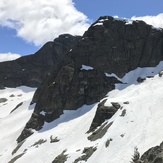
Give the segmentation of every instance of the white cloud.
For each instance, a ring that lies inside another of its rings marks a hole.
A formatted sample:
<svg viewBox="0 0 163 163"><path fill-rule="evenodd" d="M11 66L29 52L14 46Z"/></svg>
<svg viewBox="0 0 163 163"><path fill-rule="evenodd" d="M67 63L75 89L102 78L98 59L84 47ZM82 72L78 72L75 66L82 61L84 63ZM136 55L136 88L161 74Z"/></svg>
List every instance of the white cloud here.
<svg viewBox="0 0 163 163"><path fill-rule="evenodd" d="M1 62L7 61L14 60L20 57L22 55L17 54L7 53L0 53L0 62Z"/></svg>
<svg viewBox="0 0 163 163"><path fill-rule="evenodd" d="M149 16L135 17L135 16L130 19L134 20L142 20L146 22L146 23L154 26L155 27L159 28L163 28L163 13L161 13L155 16Z"/></svg>
<svg viewBox="0 0 163 163"><path fill-rule="evenodd" d="M72 0L16 0L0 0L0 25L9 27L15 29L16 29L17 33L18 36L29 42L33 42L36 45L41 45L47 41L52 40L60 34L67 33L69 33L75 35L81 35L87 29L89 25L87 17L76 9Z"/></svg>

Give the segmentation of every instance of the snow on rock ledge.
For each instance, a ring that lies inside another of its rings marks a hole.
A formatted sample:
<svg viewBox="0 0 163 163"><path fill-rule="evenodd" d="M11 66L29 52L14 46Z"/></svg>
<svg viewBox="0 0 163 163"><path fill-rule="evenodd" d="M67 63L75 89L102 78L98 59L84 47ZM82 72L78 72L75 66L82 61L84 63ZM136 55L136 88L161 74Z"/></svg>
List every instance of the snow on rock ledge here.
<svg viewBox="0 0 163 163"><path fill-rule="evenodd" d="M93 70L94 68L90 66L82 65L81 71L82 70Z"/></svg>

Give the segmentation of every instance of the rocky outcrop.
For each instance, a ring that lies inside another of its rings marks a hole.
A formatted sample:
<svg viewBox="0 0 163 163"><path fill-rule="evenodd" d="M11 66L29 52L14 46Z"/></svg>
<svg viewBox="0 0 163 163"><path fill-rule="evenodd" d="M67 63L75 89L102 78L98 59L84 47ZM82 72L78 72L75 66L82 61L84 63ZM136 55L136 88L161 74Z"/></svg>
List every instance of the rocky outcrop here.
<svg viewBox="0 0 163 163"><path fill-rule="evenodd" d="M8 100L6 98L0 98L0 103L4 103Z"/></svg>
<svg viewBox="0 0 163 163"><path fill-rule="evenodd" d="M135 152L132 161L133 159L132 163L163 163L163 141L160 145L153 147L148 150L140 157L140 155L138 151Z"/></svg>
<svg viewBox="0 0 163 163"><path fill-rule="evenodd" d="M68 155L64 153L67 151L65 150L53 160L52 163L65 163L68 157Z"/></svg>
<svg viewBox="0 0 163 163"><path fill-rule="evenodd" d="M114 122L107 123L107 122L103 124L98 128L98 129L92 132L92 134L87 137L89 141L90 140L91 141L95 141L102 138L107 132L109 128L110 128L113 123ZM105 145L107 146L110 145L107 143L109 142L105 143L109 145Z"/></svg>
<svg viewBox="0 0 163 163"><path fill-rule="evenodd" d="M142 155L140 159L143 163L163 163L163 141L159 146L153 147L151 148Z"/></svg>
<svg viewBox="0 0 163 163"><path fill-rule="evenodd" d="M163 58L163 31L155 29L141 21L133 21L132 24L128 24L125 20L117 20L109 16L101 17L93 24L90 27L85 33L82 38L67 54L64 61L53 67L53 72L48 74L47 78L40 86L37 90L31 103L36 103L36 106L32 115L24 130L17 141L21 141L27 137L23 135L28 135L24 131L28 131L31 135L30 128L40 130L45 122L51 122L60 116L66 108L68 110L76 109L85 104L89 105L97 102L104 97L107 93L115 88L114 84L120 82L114 77L110 77L106 76L106 73L115 73L117 76L122 77L128 72L138 67L145 67L156 66ZM94 119L98 119L98 117Z"/></svg>
<svg viewBox="0 0 163 163"><path fill-rule="evenodd" d="M75 59L77 65L85 64L93 67L104 72L111 73L115 73L117 76L122 77L128 72L138 67L147 67L156 66L163 58L163 30L159 30L155 29L151 26L142 21L134 21L130 24L124 20L117 20L112 17L105 16L99 18L95 23L91 25L89 29L85 33L83 37L82 42L75 47L72 52ZM78 58L74 56L78 55Z"/></svg>
<svg viewBox="0 0 163 163"><path fill-rule="evenodd" d="M94 103L98 101L106 95L108 91L112 91L115 87L114 84L119 82L116 78L112 77L106 77L105 74L97 70L82 70L73 68L72 65L65 65L59 72L56 77L52 75L49 76L49 78L36 92L32 102L36 104L35 109L33 113L31 118L22 133L18 139L18 142L22 141L25 137L30 135L26 134L28 129L30 134L30 128L40 130L45 122L50 122L54 120L63 114L63 110L71 110L76 109L80 107L84 104L89 105Z"/></svg>
<svg viewBox="0 0 163 163"><path fill-rule="evenodd" d="M26 56L24 56L13 61L1 62L0 65L0 89L4 87L15 87L19 86L24 85L32 87L38 87L47 75L48 73L52 71L54 66L59 67L58 64L61 63L65 56L71 48L73 48L80 39L80 37L78 36L74 36L67 34L63 35L61 35L53 41L47 43L38 51L34 54Z"/></svg>
<svg viewBox="0 0 163 163"><path fill-rule="evenodd" d="M103 101L99 103L97 108L95 116L92 122L89 130L88 133L91 132L93 132L99 125L100 127L102 123L106 120L111 118L117 111L121 107L120 104L116 103L112 103L112 106L106 106L104 105L106 101L107 100L103 100Z"/></svg>
<svg viewBox="0 0 163 163"><path fill-rule="evenodd" d="M84 148L84 149L82 153L83 155L75 160L73 163L79 163L80 161L83 162L83 161L86 162L87 162L87 161L93 154L97 149L96 147L88 147Z"/></svg>

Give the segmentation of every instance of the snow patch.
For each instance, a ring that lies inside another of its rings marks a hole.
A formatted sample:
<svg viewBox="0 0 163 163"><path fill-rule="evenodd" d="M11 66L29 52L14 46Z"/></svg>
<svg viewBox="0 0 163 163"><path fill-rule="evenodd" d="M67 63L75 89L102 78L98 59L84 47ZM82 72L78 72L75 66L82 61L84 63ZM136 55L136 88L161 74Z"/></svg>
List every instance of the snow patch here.
<svg viewBox="0 0 163 163"><path fill-rule="evenodd" d="M44 116L45 116L46 112L45 111L41 111L40 114Z"/></svg>
<svg viewBox="0 0 163 163"><path fill-rule="evenodd" d="M105 73L105 75L109 77L112 76L116 77L117 79L123 83L124 84L116 84L116 89L123 89L127 87L132 84L138 84L138 83L137 79L140 78L148 79L148 77L151 77L156 75L160 73L159 72L163 70L163 61L162 61L155 67L149 67L141 68L139 67L134 70L131 71L127 73L126 74L125 76L121 78L117 77L117 75L112 73L113 74L109 74Z"/></svg>
<svg viewBox="0 0 163 163"><path fill-rule="evenodd" d="M90 66L82 65L81 71L82 70L93 70L94 68Z"/></svg>
<svg viewBox="0 0 163 163"><path fill-rule="evenodd" d="M131 25L133 22L133 20L126 18L119 18L118 16L114 16L115 21L116 20L125 22L125 25Z"/></svg>
<svg viewBox="0 0 163 163"><path fill-rule="evenodd" d="M119 81L123 80L116 75L117 74L111 73L112 74L105 73L105 76L108 77L114 77L118 79Z"/></svg>
<svg viewBox="0 0 163 163"><path fill-rule="evenodd" d="M133 20L129 19L126 19L128 20L124 20L126 21L125 25L129 25L133 24Z"/></svg>
<svg viewBox="0 0 163 163"><path fill-rule="evenodd" d="M9 98L6 104L7 105L0 105L0 132L1 130L0 138L0 162L8 162L10 161L12 156L11 154L16 147L17 145L16 139L17 139L24 127L26 123L29 119L31 116L33 111L29 109L29 106L34 93L36 89L23 86L22 87L12 88L7 88L3 90L0 90L0 96ZM22 102L23 101L22 105L19 106L15 111L10 114L11 112L16 106ZM21 96L18 95L22 94L21 95Z"/></svg>
<svg viewBox="0 0 163 163"><path fill-rule="evenodd" d="M163 28L159 27L156 27L152 26L152 29L159 30L159 31L163 29Z"/></svg>
<svg viewBox="0 0 163 163"><path fill-rule="evenodd" d="M94 26L99 26L103 25L103 22L99 22L93 25Z"/></svg>

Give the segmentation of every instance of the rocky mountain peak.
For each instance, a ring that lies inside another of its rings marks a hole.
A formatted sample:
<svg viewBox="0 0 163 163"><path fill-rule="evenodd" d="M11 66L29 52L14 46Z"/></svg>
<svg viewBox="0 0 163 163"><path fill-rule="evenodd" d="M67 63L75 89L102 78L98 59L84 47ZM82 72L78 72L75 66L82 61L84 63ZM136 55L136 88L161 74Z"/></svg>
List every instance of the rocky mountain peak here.
<svg viewBox="0 0 163 163"><path fill-rule="evenodd" d="M45 122L51 122L63 114L63 110L73 110L78 108L85 104L89 105L97 102L104 97L107 93L115 88L115 84L120 82L117 78L106 74L115 74L119 77L123 77L128 72L139 67L147 67L156 66L163 58L163 31L155 29L151 26L141 21L134 21L130 22L127 20L120 20L109 16L105 16L99 18L96 22L92 24L82 37L72 49L68 51L66 56L62 62L58 62L57 66L53 66L53 71L41 85L37 90L31 103L36 103L35 109L33 114L19 138L18 141L21 141L31 134L30 128L40 130ZM54 40L58 43L70 37L69 35L63 35ZM66 45L70 43L66 41ZM102 123L105 120L101 120Z"/></svg>
<svg viewBox="0 0 163 163"><path fill-rule="evenodd" d="M1 90L0 105L2 112L0 119L0 125L2 132L1 138L4 142L1 143L0 159L7 162L15 162L18 158L20 162L31 160L34 162L38 162L43 160L47 162L63 162L76 163L81 161L96 162L121 162L125 163L131 161L134 163L162 163L163 143L155 147L162 138L162 133L160 130L162 123L162 116L161 105L163 101L161 93L163 89L162 84L163 49L163 30L159 30L141 21L134 21L119 19L108 16L104 16L99 18L96 22L92 24L82 37L65 34L61 35L53 41L47 43L37 52L31 55L22 57L16 60L7 62L0 63L0 88L22 86L17 88ZM140 149L135 146L135 151L131 151L135 145L139 145ZM38 88L31 88L23 87L22 85ZM8 130L4 127L7 123ZM40 153L42 157L36 157Z"/></svg>
<svg viewBox="0 0 163 163"><path fill-rule="evenodd" d="M42 81L46 78L47 74L53 70L56 65L64 60L65 57L69 50L75 46L80 39L82 37L78 36L74 36L67 34L65 34L60 36L53 41L48 42L39 50L34 54L23 56L13 61L9 61L0 63L0 84L2 88L5 87L15 87L23 85L34 87L38 87Z"/></svg>
<svg viewBox="0 0 163 163"><path fill-rule="evenodd" d="M109 73L114 73L121 78L125 73L138 67L153 66L157 65L162 58L162 47L163 43L162 40L163 34L163 30L159 30L155 29L151 26L142 21L133 21L117 19L109 16L104 17L100 17L95 23L93 23L90 27L85 33L83 37L82 42L78 48L86 48L88 52L79 51L78 56L82 58L76 64L84 64L89 65L102 71ZM76 51L73 51L75 56Z"/></svg>

